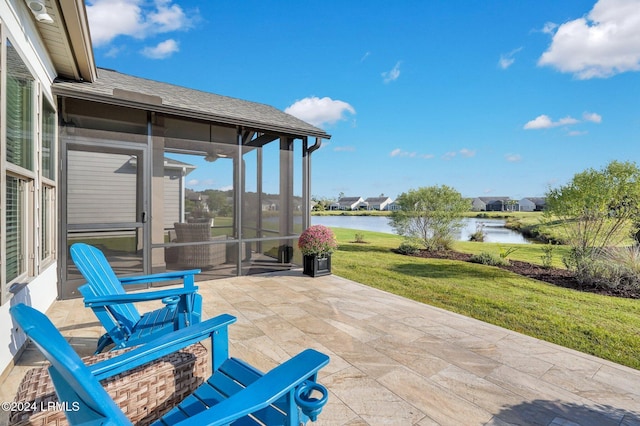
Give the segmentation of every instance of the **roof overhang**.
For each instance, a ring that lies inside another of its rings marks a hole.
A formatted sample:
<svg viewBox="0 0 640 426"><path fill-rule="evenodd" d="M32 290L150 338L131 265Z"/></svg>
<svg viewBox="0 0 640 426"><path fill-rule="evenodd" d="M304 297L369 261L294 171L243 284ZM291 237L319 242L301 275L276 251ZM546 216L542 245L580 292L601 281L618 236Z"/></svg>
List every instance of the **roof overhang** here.
<svg viewBox="0 0 640 426"><path fill-rule="evenodd" d="M98 78L93 83L72 81L56 80L52 87L53 93L58 96L133 108L159 113L205 121L218 124L239 127L265 133L298 138L313 137L320 139L330 139L331 135L320 129L268 105L226 97L214 94L149 80L100 68ZM135 87L138 91L130 90Z"/></svg>
<svg viewBox="0 0 640 426"><path fill-rule="evenodd" d="M41 22L34 19L34 21L45 47L48 52L57 75L78 81L95 81L97 74L85 5L83 0L44 0L48 15L53 19L53 23Z"/></svg>

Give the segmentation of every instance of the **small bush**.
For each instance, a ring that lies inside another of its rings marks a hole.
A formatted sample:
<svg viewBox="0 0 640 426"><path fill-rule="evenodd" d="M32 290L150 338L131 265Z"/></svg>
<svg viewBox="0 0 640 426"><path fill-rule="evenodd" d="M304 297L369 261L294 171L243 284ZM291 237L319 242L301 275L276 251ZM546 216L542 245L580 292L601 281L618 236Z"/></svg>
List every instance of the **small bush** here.
<svg viewBox="0 0 640 426"><path fill-rule="evenodd" d="M470 241L480 242L484 242L485 238L484 225L481 224L476 226L476 228L475 232L470 235L469 240Z"/></svg>
<svg viewBox="0 0 640 426"><path fill-rule="evenodd" d="M541 257L542 262L542 266L547 269L551 269L553 262L553 249L554 249L553 245L549 244L546 245L542 247L543 254Z"/></svg>
<svg viewBox="0 0 640 426"><path fill-rule="evenodd" d="M640 248L636 245L629 247L617 247L605 249L598 253L596 262L599 266L600 280L596 284L617 288L640 288Z"/></svg>
<svg viewBox="0 0 640 426"><path fill-rule="evenodd" d="M402 243L401 243L399 247L398 246L398 251L400 254L407 255L413 255L418 253L420 249L418 244L412 242L406 241Z"/></svg>
<svg viewBox="0 0 640 426"><path fill-rule="evenodd" d="M635 289L640 288L640 247L636 245L628 247L614 247L597 250L590 250L587 255L582 254L577 250L572 250L568 257L562 259L567 267L575 271L577 280L582 284L608 288Z"/></svg>
<svg viewBox="0 0 640 426"><path fill-rule="evenodd" d="M472 255L470 259L471 262L487 265L494 266L505 266L509 264L509 262L507 259L488 252L480 252L482 253Z"/></svg>
<svg viewBox="0 0 640 426"><path fill-rule="evenodd" d="M499 257L503 259L508 263L507 259L510 254L518 250L520 248L512 247L506 248L506 249L500 246L499 247Z"/></svg>
<svg viewBox="0 0 640 426"><path fill-rule="evenodd" d="M358 243L365 243L365 239L364 234L360 233L356 233L355 236L355 242Z"/></svg>

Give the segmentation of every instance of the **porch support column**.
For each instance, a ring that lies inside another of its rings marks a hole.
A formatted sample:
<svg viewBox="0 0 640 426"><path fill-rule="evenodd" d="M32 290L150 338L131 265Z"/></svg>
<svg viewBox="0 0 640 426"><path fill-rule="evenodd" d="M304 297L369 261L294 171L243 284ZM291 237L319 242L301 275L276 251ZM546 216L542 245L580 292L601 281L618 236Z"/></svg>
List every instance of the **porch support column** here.
<svg viewBox="0 0 640 426"><path fill-rule="evenodd" d="M233 222L234 236L238 241L235 248L236 254L236 276L242 276L242 255L241 251L242 246L241 242L242 238L243 211L242 207L243 203L243 195L245 190L244 185L244 171L242 153L243 149L242 145L243 143L242 128L238 128L237 137L237 149L236 154L233 159L234 183L233 187L234 203L234 218Z"/></svg>
<svg viewBox="0 0 640 426"><path fill-rule="evenodd" d="M279 213L280 225L280 235L291 235L294 233L293 226L293 176L294 172L293 161L293 138L283 136L280 139L280 186L279 190L280 196L280 209Z"/></svg>

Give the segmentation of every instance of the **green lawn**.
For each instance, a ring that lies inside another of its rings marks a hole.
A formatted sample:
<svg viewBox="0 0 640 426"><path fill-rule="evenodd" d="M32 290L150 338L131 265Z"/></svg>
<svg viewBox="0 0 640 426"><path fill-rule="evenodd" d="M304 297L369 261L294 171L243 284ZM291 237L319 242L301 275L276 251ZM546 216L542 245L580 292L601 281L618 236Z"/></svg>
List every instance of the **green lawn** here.
<svg viewBox="0 0 640 426"><path fill-rule="evenodd" d="M339 248L332 257L333 273L342 277L428 304L455 312L635 368L640 370L640 301L602 296L556 287L493 267L456 261L418 258L396 254L390 251L401 243L401 236L340 228L333 228L339 242ZM542 245L523 245L508 258L541 264ZM514 245L460 242L455 245L456 250L472 253L500 250ZM560 265L561 252L567 248L557 246L554 250L554 263ZM355 242L355 232L364 235L364 244Z"/></svg>

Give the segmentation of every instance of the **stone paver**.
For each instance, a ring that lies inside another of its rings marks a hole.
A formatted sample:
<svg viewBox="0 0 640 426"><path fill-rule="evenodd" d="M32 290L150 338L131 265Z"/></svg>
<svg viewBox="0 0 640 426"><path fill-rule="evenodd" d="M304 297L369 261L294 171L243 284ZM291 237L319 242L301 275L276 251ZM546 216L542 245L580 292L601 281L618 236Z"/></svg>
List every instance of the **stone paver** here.
<svg viewBox="0 0 640 426"><path fill-rule="evenodd" d="M207 318L226 312L238 317L238 322L230 327L230 352L266 371L308 346L329 354L332 362L321 371L319 379L330 390L330 401L316 424L331 425L640 425L640 371L632 369L459 315L393 295L334 276L309 278L296 271L285 273L234 278L198 283L204 299L204 314ZM81 356L91 354L101 329L91 311L84 308L80 300L56 302L47 314L68 338ZM29 347L3 382L0 391L0 401L11 401L19 382L27 369L42 362L35 348Z"/></svg>

